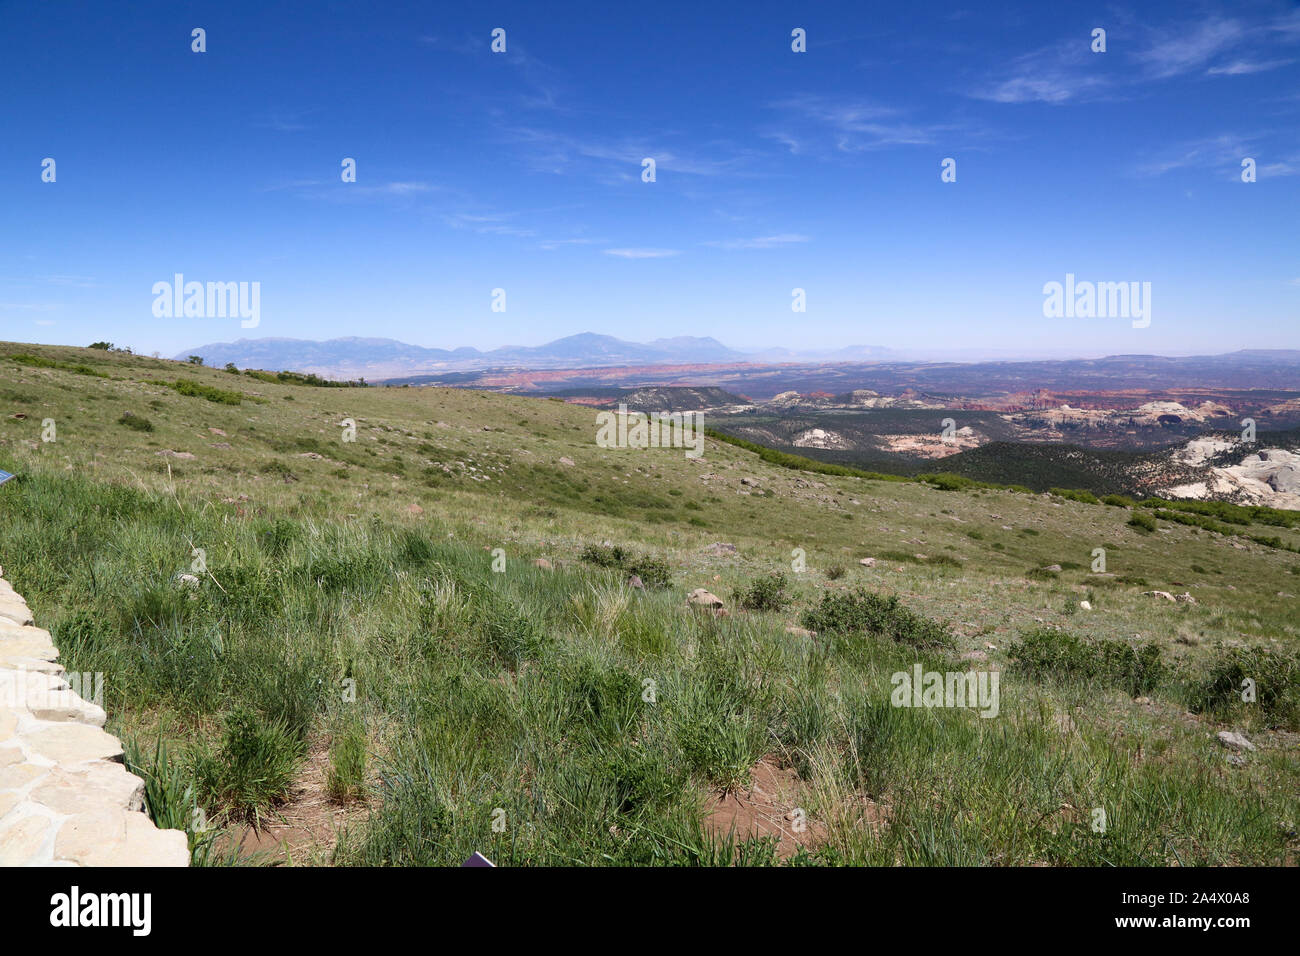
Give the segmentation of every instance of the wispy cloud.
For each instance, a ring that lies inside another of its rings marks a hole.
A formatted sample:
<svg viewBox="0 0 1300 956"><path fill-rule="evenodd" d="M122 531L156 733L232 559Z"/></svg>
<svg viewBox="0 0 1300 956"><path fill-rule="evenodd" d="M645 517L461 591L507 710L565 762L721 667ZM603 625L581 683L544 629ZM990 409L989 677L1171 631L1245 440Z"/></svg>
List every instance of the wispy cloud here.
<svg viewBox="0 0 1300 956"><path fill-rule="evenodd" d="M1209 68L1205 74L1212 76L1231 76L1252 74L1276 69L1294 63L1295 59L1279 59L1267 61L1238 61L1222 66Z"/></svg>
<svg viewBox="0 0 1300 956"><path fill-rule="evenodd" d="M527 49L507 33L506 52L489 54L491 39L489 35L478 36L444 37L429 35L420 36L417 42L440 51L475 57L490 56L490 65L495 66L500 64L512 69L528 91L519 95L517 104L525 108L553 111L567 111L560 100L568 95L568 86L561 71L529 53Z"/></svg>
<svg viewBox="0 0 1300 956"><path fill-rule="evenodd" d="M1236 19L1211 18L1154 40L1138 57L1148 75L1159 80L1199 70L1207 65L1216 56L1234 47L1247 37L1248 31L1245 25Z"/></svg>
<svg viewBox="0 0 1300 956"><path fill-rule="evenodd" d="M1268 24L1234 17L1216 16L1172 24L1111 30L1109 52L1102 54L1092 53L1087 36L1074 37L1021 55L966 92L971 97L999 103L1041 102L1055 105L1120 95L1136 85L1193 74L1209 77L1239 76L1269 71L1296 62L1293 58L1265 55L1265 49L1300 38L1300 16L1281 17ZM1114 57L1137 68L1119 72L1106 69Z"/></svg>
<svg viewBox="0 0 1300 956"><path fill-rule="evenodd" d="M567 246L577 246L599 244L609 241L605 239L589 238L570 238L566 239L560 239L546 240L540 243L540 248L546 250L552 250Z"/></svg>
<svg viewBox="0 0 1300 956"><path fill-rule="evenodd" d="M53 285L64 287L81 288L89 289L98 287L99 283L95 277L88 276L61 274L39 274L24 277L6 276L0 276L0 284L8 284L22 286L29 286L34 284Z"/></svg>
<svg viewBox="0 0 1300 956"><path fill-rule="evenodd" d="M1017 103L1040 102L1057 105L1080 99L1088 99L1109 89L1111 82L1099 69L1099 62L1088 58L1100 56L1092 53L1085 39L1073 39L1037 49L1014 58L1001 74L969 89L966 94L973 98L1000 103Z"/></svg>
<svg viewBox="0 0 1300 956"><path fill-rule="evenodd" d="M1232 134L1223 134L1216 136L1172 145L1163 156L1138 164L1136 171L1141 176L1159 176L1177 169L1193 167L1212 168L1235 166L1239 171L1241 158L1252 155L1252 146L1240 137Z"/></svg>
<svg viewBox="0 0 1300 956"><path fill-rule="evenodd" d="M604 250L604 254L627 259L651 259L672 257L680 254L680 250L649 248L618 248Z"/></svg>
<svg viewBox="0 0 1300 956"><path fill-rule="evenodd" d="M455 228L469 230L479 234L507 236L521 238L530 238L536 236L536 230L512 224L509 220L515 218L516 213L492 213L486 214L452 213L443 216L443 221Z"/></svg>
<svg viewBox="0 0 1300 956"><path fill-rule="evenodd" d="M1225 177L1235 180L1240 178L1243 158L1255 158L1258 164L1256 172L1260 179L1300 174L1300 154L1289 153L1277 159L1265 161L1269 153L1261 144L1264 137L1261 133L1246 138L1235 134L1222 134L1217 136L1175 144L1162 156L1140 163L1135 171L1140 176L1160 176L1177 169L1194 168L1218 170Z"/></svg>
<svg viewBox="0 0 1300 956"><path fill-rule="evenodd" d="M807 235L789 233L768 236L705 242L706 245L728 250L769 249L795 243L803 243L811 241Z"/></svg>
<svg viewBox="0 0 1300 956"><path fill-rule="evenodd" d="M801 94L773 102L769 107L782 113L785 122L781 127L764 131L765 136L786 143L793 153L801 150L801 144L790 127L801 124L811 128L829 131L835 149L845 152L859 152L903 145L927 145L936 142L943 133L958 128L951 124L926 124L907 120L901 110L865 101L841 101L821 95Z"/></svg>
<svg viewBox="0 0 1300 956"><path fill-rule="evenodd" d="M560 132L532 127L514 127L503 131L504 135L526 148L525 154L530 163L543 171L565 173L577 166L585 166L602 174L607 181L628 182L640 181L643 160L648 157L655 160L657 176L672 174L706 177L735 173L749 157L744 151L734 151L728 156L709 156L696 152L686 153L667 147L664 143L632 138L617 140L575 137Z"/></svg>

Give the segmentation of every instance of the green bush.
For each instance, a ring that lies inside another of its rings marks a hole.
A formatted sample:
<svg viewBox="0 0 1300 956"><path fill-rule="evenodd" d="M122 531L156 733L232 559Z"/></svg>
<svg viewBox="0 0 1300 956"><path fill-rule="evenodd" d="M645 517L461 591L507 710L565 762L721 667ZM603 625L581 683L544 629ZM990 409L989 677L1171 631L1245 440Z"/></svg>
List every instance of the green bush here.
<svg viewBox="0 0 1300 956"><path fill-rule="evenodd" d="M1127 525L1142 533L1153 533L1157 528L1155 520L1148 515L1139 513L1134 513L1127 523Z"/></svg>
<svg viewBox="0 0 1300 956"><path fill-rule="evenodd" d="M1080 489L1073 489L1051 488L1048 494L1065 499L1090 504L1101 504L1100 500L1092 493L1088 491Z"/></svg>
<svg viewBox="0 0 1300 956"><path fill-rule="evenodd" d="M735 590L733 598L739 606L749 610L762 611L781 611L791 602L786 592L788 581L786 575L780 572L773 572L753 579L747 587Z"/></svg>
<svg viewBox="0 0 1300 956"><path fill-rule="evenodd" d="M144 432L152 432L154 427L150 420L142 416L137 416L130 412L124 412L117 422L133 430Z"/></svg>
<svg viewBox="0 0 1300 956"><path fill-rule="evenodd" d="M1095 682L1118 687L1135 696L1150 691L1159 683L1165 671L1158 645L1146 643L1136 650L1129 644L1119 641L1086 641L1066 632L1049 628L1038 628L1023 635L1023 639L1010 647L1009 652L1016 662L1017 669L1037 678Z"/></svg>
<svg viewBox="0 0 1300 956"><path fill-rule="evenodd" d="M621 570L627 574L638 576L647 588L668 588L671 583L670 570L666 560L646 554L629 551L619 546L587 545L580 556L582 560L605 568Z"/></svg>
<svg viewBox="0 0 1300 956"><path fill-rule="evenodd" d="M1300 657L1263 648L1238 648L1227 651L1212 663L1208 674L1191 689L1190 709L1196 713L1206 713L1223 720L1257 714L1263 727L1300 730ZM1256 700L1252 703L1241 700L1246 679L1253 680Z"/></svg>
<svg viewBox="0 0 1300 956"><path fill-rule="evenodd" d="M1131 498L1117 494L1109 494L1100 499L1103 504L1116 507L1124 507L1131 508L1136 506L1136 502Z"/></svg>
<svg viewBox="0 0 1300 956"><path fill-rule="evenodd" d="M856 587L850 592L823 595L819 605L806 611L802 619L803 627L823 633L853 634L863 633L886 638L915 647L945 647L953 645L953 636L946 625L918 614L901 605L897 596L883 596Z"/></svg>

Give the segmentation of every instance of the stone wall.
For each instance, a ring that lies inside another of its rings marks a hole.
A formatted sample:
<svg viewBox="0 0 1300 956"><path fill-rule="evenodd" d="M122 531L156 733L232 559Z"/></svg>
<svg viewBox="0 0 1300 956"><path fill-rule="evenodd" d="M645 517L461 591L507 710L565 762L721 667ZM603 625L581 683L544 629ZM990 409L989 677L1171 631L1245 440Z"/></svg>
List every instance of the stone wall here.
<svg viewBox="0 0 1300 956"><path fill-rule="evenodd" d="M24 599L0 575L0 866L32 865L77 866L188 866L187 836L180 830L159 830L143 811L144 781L125 770L121 742L104 731L105 710L79 696L69 684L48 631L36 627Z"/></svg>

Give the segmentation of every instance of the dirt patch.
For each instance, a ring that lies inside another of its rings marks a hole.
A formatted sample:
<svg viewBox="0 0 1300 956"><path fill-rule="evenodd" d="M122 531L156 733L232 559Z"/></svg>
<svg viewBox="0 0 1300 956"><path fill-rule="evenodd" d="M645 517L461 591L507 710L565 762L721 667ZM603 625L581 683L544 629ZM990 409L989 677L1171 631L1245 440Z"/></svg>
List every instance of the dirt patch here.
<svg viewBox="0 0 1300 956"><path fill-rule="evenodd" d="M711 794L705 818L705 829L712 833L722 836L734 830L736 838L777 837L777 856L783 860L790 858L803 846L811 850L826 840L827 830L824 824L810 817L804 807L806 788L793 769L781 768L774 757L768 756L759 761L750 771L750 786L748 790L726 792L718 791Z"/></svg>
<svg viewBox="0 0 1300 956"><path fill-rule="evenodd" d="M368 804L356 801L341 806L329 797L326 785L326 774L329 763L328 738L311 741L310 749L299 776L290 789L287 801L267 814L260 829L249 826L232 826L216 840L217 857L225 856L233 844L238 846L238 856L246 861L277 865L327 864L341 832L356 824L363 823L369 814Z"/></svg>

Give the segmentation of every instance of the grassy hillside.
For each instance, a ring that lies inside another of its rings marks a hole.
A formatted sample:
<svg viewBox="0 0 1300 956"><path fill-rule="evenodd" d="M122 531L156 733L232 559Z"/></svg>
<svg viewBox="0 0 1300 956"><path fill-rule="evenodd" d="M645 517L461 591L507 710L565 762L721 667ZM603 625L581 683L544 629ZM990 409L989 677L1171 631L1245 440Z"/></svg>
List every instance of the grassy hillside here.
<svg viewBox="0 0 1300 956"><path fill-rule="evenodd" d="M594 411L554 401L445 389L314 387L98 350L0 344L0 467L22 476L0 488L0 566L54 636L69 670L104 672L110 729L131 741L157 817L187 822L199 861L223 860L250 820L289 840L294 863L457 864L476 849L500 863L578 865L633 863L1109 864L1292 863L1297 846L1300 616L1300 530L1272 525L1245 528L1281 547L1166 519L1167 513L1006 491L800 472L712 439L700 461L673 450L599 449ZM891 676L920 661L928 671L998 670L1001 712L891 707ZM762 772L785 782L768 813L785 832L778 840L729 836L719 813ZM686 607L686 593L702 586L725 600L727 617ZM1218 730L1245 731L1258 749L1230 762ZM1243 676L1257 681L1258 701L1243 705L1234 691ZM1191 594L1195 604L1143 595L1152 590ZM1106 574L1090 571L1095 548L1106 549ZM1094 808L1106 810L1105 833L1092 830Z"/></svg>

